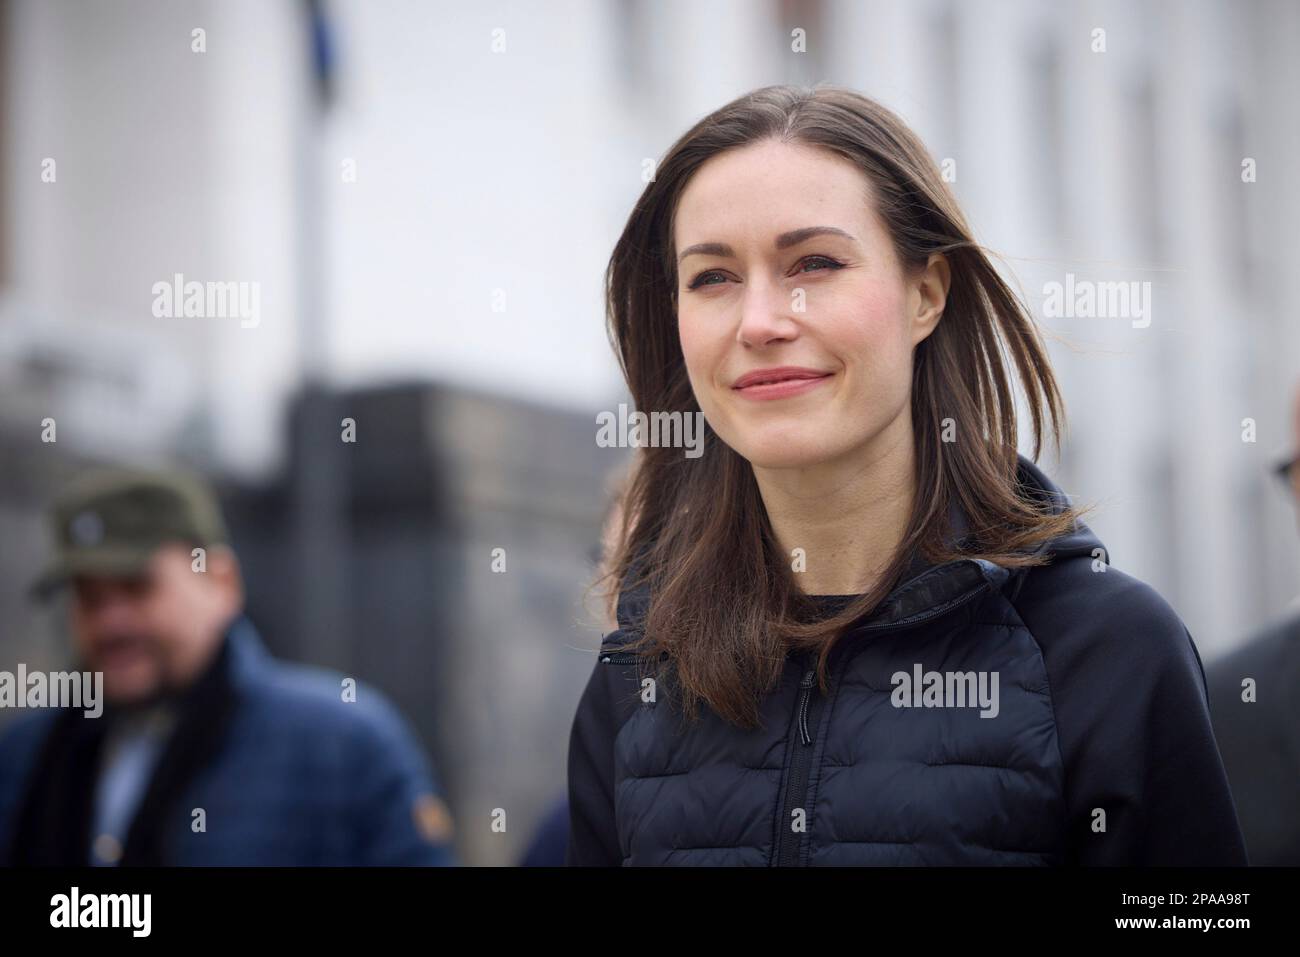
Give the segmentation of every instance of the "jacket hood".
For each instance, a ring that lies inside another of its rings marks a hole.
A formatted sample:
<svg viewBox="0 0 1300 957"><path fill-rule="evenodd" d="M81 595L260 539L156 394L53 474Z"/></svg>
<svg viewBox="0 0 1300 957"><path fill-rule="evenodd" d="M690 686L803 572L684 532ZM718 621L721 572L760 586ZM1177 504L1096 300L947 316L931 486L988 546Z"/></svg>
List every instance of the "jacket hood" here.
<svg viewBox="0 0 1300 957"><path fill-rule="evenodd" d="M857 628L871 630L904 626L934 617L990 588L1003 588L1024 574L1028 569L1012 569L984 559L963 558L933 565L918 555L913 560L901 582ZM1063 490L1026 456L1019 454L1017 476L1022 488L1031 496L1050 505L1053 513L1058 514L1072 504ZM1053 562L1068 558L1093 555L1094 549L1105 549L1093 531L1079 519L1071 530L1040 545L1034 554L1047 553ZM649 605L649 588L643 583L635 589L624 589L619 595L617 610L619 630L607 637L603 648L620 644L637 631ZM955 501L949 510L952 538L959 542L965 538L969 523L964 512Z"/></svg>
<svg viewBox="0 0 1300 957"><path fill-rule="evenodd" d="M1104 549L1104 545L1090 527L1080 519L1076 519L1072 530L1045 543L1039 550L1047 553L1058 559L1085 555L1091 557L1095 549ZM1027 487L1033 495L1053 505L1052 512L1058 514L1073 504L1055 482L1044 473L1038 465L1023 455L1019 455L1018 477L1023 486Z"/></svg>

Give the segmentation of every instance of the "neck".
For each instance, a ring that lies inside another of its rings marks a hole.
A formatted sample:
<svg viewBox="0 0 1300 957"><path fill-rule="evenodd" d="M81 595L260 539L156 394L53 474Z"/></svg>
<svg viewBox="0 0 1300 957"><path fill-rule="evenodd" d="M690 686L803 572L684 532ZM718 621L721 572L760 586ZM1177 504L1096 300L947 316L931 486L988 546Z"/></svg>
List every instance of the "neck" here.
<svg viewBox="0 0 1300 957"><path fill-rule="evenodd" d="M802 549L806 567L794 577L806 594L860 594L869 590L887 568L904 535L914 500L914 448L910 417L906 411L867 445L847 456L805 468L753 469L776 539L795 569L795 548Z"/></svg>

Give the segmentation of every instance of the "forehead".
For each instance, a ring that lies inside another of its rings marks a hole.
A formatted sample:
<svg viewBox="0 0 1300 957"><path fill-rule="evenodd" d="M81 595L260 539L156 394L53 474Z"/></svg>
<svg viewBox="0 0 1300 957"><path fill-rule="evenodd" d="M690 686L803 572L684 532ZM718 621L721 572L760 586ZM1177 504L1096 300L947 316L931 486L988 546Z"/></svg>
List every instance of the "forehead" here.
<svg viewBox="0 0 1300 957"><path fill-rule="evenodd" d="M828 150L803 144L766 140L716 155L703 163L688 182L679 201L674 222L674 248L700 242L762 240L788 230L813 225L835 225L862 239L876 226L869 178L853 162Z"/></svg>

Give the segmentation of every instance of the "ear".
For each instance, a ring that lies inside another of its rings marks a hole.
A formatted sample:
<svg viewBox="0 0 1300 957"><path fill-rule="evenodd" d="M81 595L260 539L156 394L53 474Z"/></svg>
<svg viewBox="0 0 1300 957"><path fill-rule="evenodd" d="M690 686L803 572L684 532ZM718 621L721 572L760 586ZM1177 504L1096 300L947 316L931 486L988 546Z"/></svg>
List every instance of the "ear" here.
<svg viewBox="0 0 1300 957"><path fill-rule="evenodd" d="M924 266L916 272L912 280L912 293L909 297L909 316L912 326L912 340L914 345L928 337L935 329L944 312L951 279L950 265L943 254L933 253Z"/></svg>

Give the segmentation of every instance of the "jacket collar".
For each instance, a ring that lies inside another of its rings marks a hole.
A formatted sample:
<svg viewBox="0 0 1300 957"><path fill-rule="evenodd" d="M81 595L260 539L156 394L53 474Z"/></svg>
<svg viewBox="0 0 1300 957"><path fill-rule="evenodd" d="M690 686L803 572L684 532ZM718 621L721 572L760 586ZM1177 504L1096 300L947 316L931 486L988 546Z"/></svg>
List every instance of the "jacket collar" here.
<svg viewBox="0 0 1300 957"><path fill-rule="evenodd" d="M258 631L249 618L242 613L235 617L227 628L224 638L224 643L227 649L229 675L231 684L236 687L244 687L273 660Z"/></svg>
<svg viewBox="0 0 1300 957"><path fill-rule="evenodd" d="M975 597L986 590L997 590L1023 578L1026 568L1013 569L984 559L960 558L937 564L930 563L918 554L913 559L901 582L857 628L870 631L890 627L899 627L930 619ZM1056 515L1072 505L1068 495L1028 457L1018 453L1017 479L1022 491L1047 506ZM1046 554L1055 559L1081 554L1090 554L1103 547L1094 532L1080 520L1076 520L1071 531L1039 545L1031 554ZM960 545L969 535L969 518L955 499L949 509L949 543Z"/></svg>

